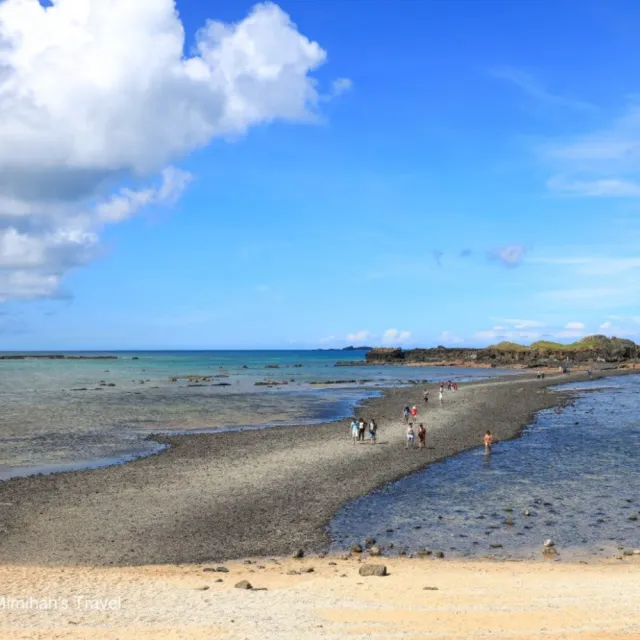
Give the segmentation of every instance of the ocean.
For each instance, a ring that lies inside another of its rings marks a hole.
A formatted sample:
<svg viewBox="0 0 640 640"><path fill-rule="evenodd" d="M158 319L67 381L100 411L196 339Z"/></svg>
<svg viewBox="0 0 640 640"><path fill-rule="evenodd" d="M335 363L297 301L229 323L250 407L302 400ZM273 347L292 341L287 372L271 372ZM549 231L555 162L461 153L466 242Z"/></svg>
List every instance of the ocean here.
<svg viewBox="0 0 640 640"><path fill-rule="evenodd" d="M352 413L355 405L389 385L409 384L413 381L455 379L459 381L511 373L499 370L432 367L364 366L364 351L213 351L155 352L87 352L69 354L76 356L116 356L116 359L0 360L0 480L15 476L112 464L157 451L162 447L146 438L153 433L171 434L226 429L258 428L286 424L310 424L344 418ZM186 379L180 376L211 377L205 380ZM339 361L349 361L352 366L336 366Z"/></svg>
<svg viewBox="0 0 640 640"><path fill-rule="evenodd" d="M337 515L330 528L334 551L340 551L371 536L391 553L416 553L422 550L441 551L452 557L540 558L543 542L549 538L555 543L561 559L611 557L640 547L640 376L634 375L589 382L568 384L557 388L575 391L578 397L574 404L565 408L542 411L518 439L497 444L488 457L481 448L464 452L383 488L346 505Z"/></svg>

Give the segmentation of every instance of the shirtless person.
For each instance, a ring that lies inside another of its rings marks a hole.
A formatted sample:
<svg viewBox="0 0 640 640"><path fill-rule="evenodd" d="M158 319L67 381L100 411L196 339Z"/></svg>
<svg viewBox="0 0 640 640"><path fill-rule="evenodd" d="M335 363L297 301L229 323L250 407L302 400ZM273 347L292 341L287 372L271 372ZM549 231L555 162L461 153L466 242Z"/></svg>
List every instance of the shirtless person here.
<svg viewBox="0 0 640 640"><path fill-rule="evenodd" d="M422 449L423 448L425 447L426 437L426 430L422 422L419 426L418 433L418 448Z"/></svg>
<svg viewBox="0 0 640 640"><path fill-rule="evenodd" d="M429 393L426 389L423 394L423 396L425 404L426 406L428 403L429 397Z"/></svg>
<svg viewBox="0 0 640 640"><path fill-rule="evenodd" d="M491 431L487 431L484 436L483 440L485 449L485 454L487 454L491 453L491 448L494 442L494 439L491 433Z"/></svg>

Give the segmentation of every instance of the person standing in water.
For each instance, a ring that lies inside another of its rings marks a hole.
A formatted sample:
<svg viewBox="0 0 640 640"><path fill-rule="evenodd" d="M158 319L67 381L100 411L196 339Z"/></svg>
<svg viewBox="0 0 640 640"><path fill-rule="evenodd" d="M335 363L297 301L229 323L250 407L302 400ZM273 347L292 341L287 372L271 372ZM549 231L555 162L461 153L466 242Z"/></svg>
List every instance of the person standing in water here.
<svg viewBox="0 0 640 640"><path fill-rule="evenodd" d="M491 453L491 449L494 442L494 439L491 433L489 430L485 433L483 441L485 449L485 454L489 454Z"/></svg>

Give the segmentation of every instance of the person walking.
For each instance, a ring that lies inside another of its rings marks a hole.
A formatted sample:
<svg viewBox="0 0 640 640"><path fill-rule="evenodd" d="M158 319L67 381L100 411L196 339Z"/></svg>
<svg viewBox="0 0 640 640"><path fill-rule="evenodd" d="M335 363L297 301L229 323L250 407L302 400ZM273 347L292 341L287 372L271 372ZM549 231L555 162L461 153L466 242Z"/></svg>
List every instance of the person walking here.
<svg viewBox="0 0 640 640"><path fill-rule="evenodd" d="M425 389L424 393L423 391L423 396L425 405L428 405L429 395L429 394L428 390Z"/></svg>
<svg viewBox="0 0 640 640"><path fill-rule="evenodd" d="M410 413L411 417L413 421L415 421L417 417L418 411L416 406L415 405L411 408Z"/></svg>
<svg viewBox="0 0 640 640"><path fill-rule="evenodd" d="M377 441L377 425L375 419L371 419L370 423L369 424L369 431L370 439L371 443L375 445Z"/></svg>
<svg viewBox="0 0 640 640"><path fill-rule="evenodd" d="M419 426L418 433L418 448L422 450L425 446L426 442L426 430L422 422Z"/></svg>
<svg viewBox="0 0 640 640"><path fill-rule="evenodd" d="M408 405L404 407L403 412L403 416L405 424L408 424L411 411Z"/></svg>
<svg viewBox="0 0 640 640"><path fill-rule="evenodd" d="M442 388L441 388L439 392L439 397L440 405L443 405L444 392Z"/></svg>

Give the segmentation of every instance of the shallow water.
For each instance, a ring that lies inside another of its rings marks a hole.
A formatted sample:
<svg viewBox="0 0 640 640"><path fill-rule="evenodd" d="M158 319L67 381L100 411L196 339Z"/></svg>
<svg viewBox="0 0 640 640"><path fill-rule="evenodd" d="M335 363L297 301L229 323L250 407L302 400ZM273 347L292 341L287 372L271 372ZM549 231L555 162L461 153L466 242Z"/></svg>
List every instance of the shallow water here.
<svg viewBox="0 0 640 640"><path fill-rule="evenodd" d="M479 557L540 558L543 543L548 537L554 541L562 559L618 555L621 549L640 548L640 376L628 376L602 381L570 384L558 388L591 392L579 394L574 404L561 410L543 410L519 439L497 444L489 456L480 448L457 455L346 505L337 515L330 527L334 550L341 550L372 535L384 548L393 545L393 552L414 552L422 549L441 550L448 556ZM406 455L421 455L416 449Z"/></svg>
<svg viewBox="0 0 640 640"><path fill-rule="evenodd" d="M364 352L277 351L212 351L205 352L119 352L116 360L0 360L0 480L16 475L110 463L159 450L157 444L144 440L151 433L174 433L280 424L309 424L341 418L351 414L355 405L387 385L406 384L413 380L466 379L510 373L496 370L419 367L362 366ZM194 388L184 378L172 383L171 378L190 375L212 376L212 380ZM254 384L266 381L288 382L284 385L271 388ZM316 382L359 381L324 387L310 384ZM354 366L336 366L337 361L352 361Z"/></svg>

